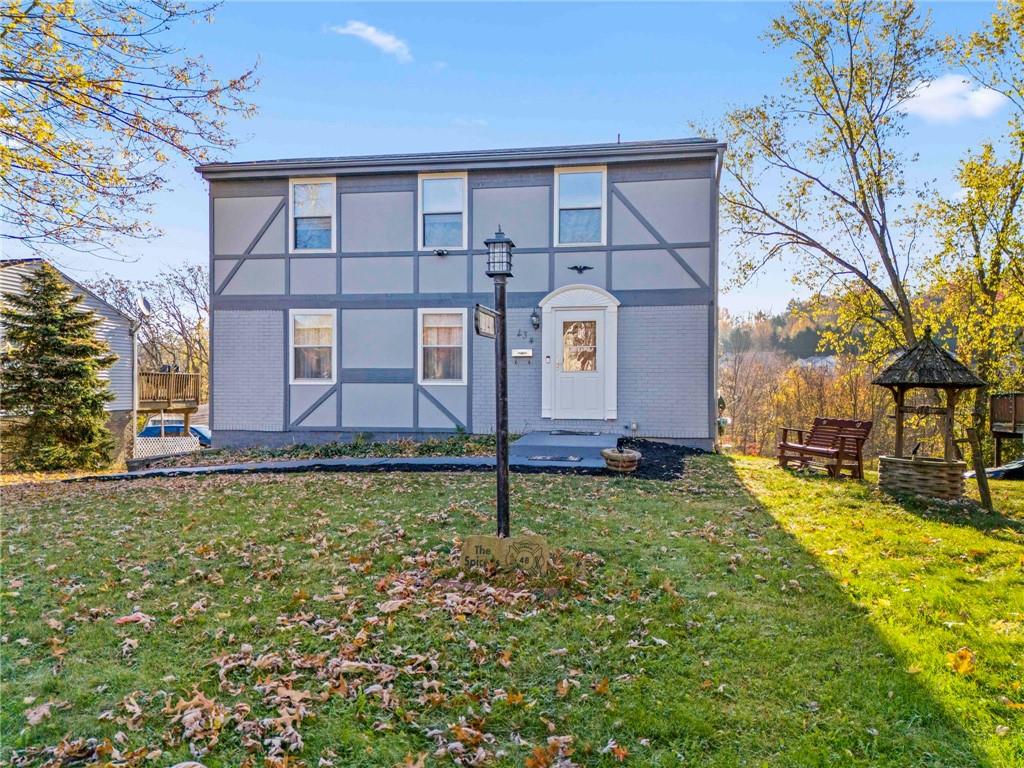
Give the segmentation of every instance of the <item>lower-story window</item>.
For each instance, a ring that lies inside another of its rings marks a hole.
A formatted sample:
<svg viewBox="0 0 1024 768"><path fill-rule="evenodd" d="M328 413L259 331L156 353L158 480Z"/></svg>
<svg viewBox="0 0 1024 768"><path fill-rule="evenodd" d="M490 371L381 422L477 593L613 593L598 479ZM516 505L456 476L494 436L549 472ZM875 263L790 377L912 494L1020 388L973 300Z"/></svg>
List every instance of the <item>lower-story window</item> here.
<svg viewBox="0 0 1024 768"><path fill-rule="evenodd" d="M335 327L336 313L332 311L314 310L291 310L291 383L333 383L335 379Z"/></svg>
<svg viewBox="0 0 1024 768"><path fill-rule="evenodd" d="M419 309L419 338L418 351L419 383L424 384L466 384L466 321L467 313L465 309Z"/></svg>

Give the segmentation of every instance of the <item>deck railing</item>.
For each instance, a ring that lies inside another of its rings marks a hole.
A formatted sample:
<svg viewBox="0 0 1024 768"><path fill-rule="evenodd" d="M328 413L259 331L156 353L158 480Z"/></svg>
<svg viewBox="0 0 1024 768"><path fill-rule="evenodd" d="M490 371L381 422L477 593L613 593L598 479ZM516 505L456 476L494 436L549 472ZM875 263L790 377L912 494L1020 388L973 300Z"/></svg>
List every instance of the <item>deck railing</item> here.
<svg viewBox="0 0 1024 768"><path fill-rule="evenodd" d="M990 396L990 420L992 431L997 431L1009 433L1024 433L1024 392L1015 392L1011 393L998 393Z"/></svg>
<svg viewBox="0 0 1024 768"><path fill-rule="evenodd" d="M201 375L196 373L158 372L144 372L139 372L139 386L138 399L140 408L160 408L164 409L198 407L200 400Z"/></svg>

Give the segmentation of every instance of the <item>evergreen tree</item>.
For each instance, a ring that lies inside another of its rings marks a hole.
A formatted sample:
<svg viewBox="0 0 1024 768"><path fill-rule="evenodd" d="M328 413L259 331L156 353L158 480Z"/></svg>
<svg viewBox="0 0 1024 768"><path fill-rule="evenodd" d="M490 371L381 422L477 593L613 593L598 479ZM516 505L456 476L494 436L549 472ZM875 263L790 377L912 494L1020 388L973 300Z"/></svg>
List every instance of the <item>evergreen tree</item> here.
<svg viewBox="0 0 1024 768"><path fill-rule="evenodd" d="M113 441L107 427L104 405L114 397L100 373L118 359L95 333L101 321L94 313L82 307L83 296L75 295L56 269L45 263L23 279L23 294L4 294L4 306L0 313L6 349L0 359L0 405L7 419L4 425L5 464L16 469L45 470L104 467L109 462Z"/></svg>

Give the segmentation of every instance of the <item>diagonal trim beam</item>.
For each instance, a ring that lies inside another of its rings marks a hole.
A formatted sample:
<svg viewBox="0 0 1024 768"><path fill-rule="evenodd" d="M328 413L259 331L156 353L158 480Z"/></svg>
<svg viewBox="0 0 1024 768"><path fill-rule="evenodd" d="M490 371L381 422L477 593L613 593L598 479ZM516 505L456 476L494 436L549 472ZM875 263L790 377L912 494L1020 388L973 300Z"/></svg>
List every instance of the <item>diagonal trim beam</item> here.
<svg viewBox="0 0 1024 768"><path fill-rule="evenodd" d="M291 422L290 426L301 426L302 422L307 418L329 398L334 393L338 390L338 385L334 384L307 408L295 419Z"/></svg>
<svg viewBox="0 0 1024 768"><path fill-rule="evenodd" d="M658 242L661 246L667 250L680 265L697 284L701 289L710 287L706 281L699 276L687 262L668 242L624 195L613 183L611 192Z"/></svg>
<svg viewBox="0 0 1024 768"><path fill-rule="evenodd" d="M273 223L278 215L285 207L285 198L282 198L244 251L242 256L231 269L228 274L216 289L215 294L221 294L246 261L246 256L250 255L256 245Z"/></svg>
<svg viewBox="0 0 1024 768"><path fill-rule="evenodd" d="M421 385L417 385L418 391L425 395L430 402L441 411L443 415L450 419L454 426L467 429L467 425L459 419L442 403L431 393Z"/></svg>

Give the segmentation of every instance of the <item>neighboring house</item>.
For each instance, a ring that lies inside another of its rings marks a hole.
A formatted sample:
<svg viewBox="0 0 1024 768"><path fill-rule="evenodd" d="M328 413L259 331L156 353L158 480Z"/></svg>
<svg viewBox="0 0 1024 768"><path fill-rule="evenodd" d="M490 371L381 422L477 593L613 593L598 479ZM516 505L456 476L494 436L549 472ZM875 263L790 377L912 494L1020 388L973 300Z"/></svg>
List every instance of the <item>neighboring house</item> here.
<svg viewBox="0 0 1024 768"><path fill-rule="evenodd" d="M217 446L337 440L362 432L386 436L454 431L490 432L495 424L494 340L474 335L473 304L493 304L493 282L486 276L484 240L500 227L516 243L509 289L509 421L512 431L568 429L668 438L710 449L716 433L716 357L718 258L718 174L724 145L706 138L527 149L221 163L196 168L209 183L211 232L211 424Z"/></svg>
<svg viewBox="0 0 1024 768"><path fill-rule="evenodd" d="M122 460L127 450L129 458L134 430L134 414L136 406L136 325L134 320L99 297L78 282L61 272L73 293L84 297L82 307L96 313L101 319L97 334L107 342L112 352L118 356L117 361L100 375L108 380L114 399L104 406L109 414L108 425L116 441L115 464ZM22 279L29 275L43 263L42 258L24 258L18 259L0 260L0 303L5 293L20 294L23 289ZM0 326L0 344L3 344L3 330Z"/></svg>

